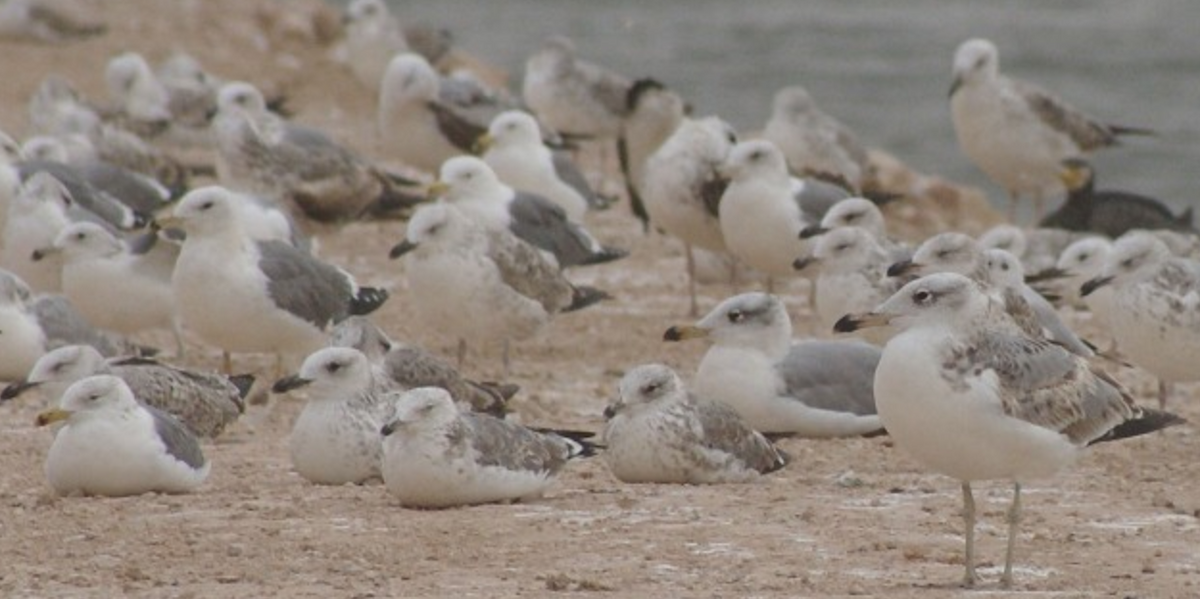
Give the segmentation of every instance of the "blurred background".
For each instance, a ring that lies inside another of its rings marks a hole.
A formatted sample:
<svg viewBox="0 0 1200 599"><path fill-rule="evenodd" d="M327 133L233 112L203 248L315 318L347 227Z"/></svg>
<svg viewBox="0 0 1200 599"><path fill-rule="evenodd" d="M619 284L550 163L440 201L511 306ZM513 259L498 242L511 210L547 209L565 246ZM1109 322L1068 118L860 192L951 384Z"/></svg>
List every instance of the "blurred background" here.
<svg viewBox="0 0 1200 599"><path fill-rule="evenodd" d="M847 124L868 144L888 150L917 169L983 188L997 206L1005 206L1004 194L960 153L950 120L948 98L952 55L958 44L969 37L987 37L999 46L1002 72L1043 86L1100 121L1152 128L1160 132L1159 138L1134 139L1094 156L1098 188L1119 188L1156 197L1179 208L1196 202L1194 175L1200 165L1200 3L1193 0L1109 0L964 2L947 0L756 0L748 3L723 0L656 1L652 0L439 0L435 2L388 0L402 23L436 25L450 30L463 48L509 70L513 88L519 90L524 60L551 34L565 34L576 42L580 56L634 78L651 75L683 93L700 114L717 113L743 131L757 130L766 122L774 92L787 84L805 85L821 107Z"/></svg>

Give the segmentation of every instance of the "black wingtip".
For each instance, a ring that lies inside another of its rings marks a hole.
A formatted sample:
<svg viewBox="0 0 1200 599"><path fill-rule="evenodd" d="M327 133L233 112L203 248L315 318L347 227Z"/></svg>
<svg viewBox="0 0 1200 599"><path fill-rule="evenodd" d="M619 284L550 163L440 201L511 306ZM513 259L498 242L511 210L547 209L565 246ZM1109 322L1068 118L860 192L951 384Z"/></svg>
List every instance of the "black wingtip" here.
<svg viewBox="0 0 1200 599"><path fill-rule="evenodd" d="M16 398L29 389L37 386L39 383L32 383L25 381L20 381L7 385L0 393L0 402L5 402Z"/></svg>
<svg viewBox="0 0 1200 599"><path fill-rule="evenodd" d="M1187 420L1175 414L1161 410L1147 408L1143 408L1141 415L1137 418L1125 421L1110 430L1103 436L1094 440L1090 444L1113 441L1144 435L1174 426L1184 424Z"/></svg>
<svg viewBox="0 0 1200 599"><path fill-rule="evenodd" d="M656 79L650 78L643 78L635 81L629 88L626 94L626 110L632 112L637 106L642 96L651 91L660 90L665 89L665 85Z"/></svg>
<svg viewBox="0 0 1200 599"><path fill-rule="evenodd" d="M239 374L237 375L232 375L228 377L229 382L237 389L239 399L243 401L239 402L239 409L244 412L245 405L244 401L253 388L256 378L253 374Z"/></svg>
<svg viewBox="0 0 1200 599"><path fill-rule="evenodd" d="M606 263L625 258L629 255L629 251L619 248L608 247L606 246L588 256L580 265L593 265Z"/></svg>
<svg viewBox="0 0 1200 599"><path fill-rule="evenodd" d="M574 293L571 304L564 309L563 312L569 312L579 310L608 299L613 299L611 295L605 291L593 287L585 286L578 286L573 288Z"/></svg>
<svg viewBox="0 0 1200 599"><path fill-rule="evenodd" d="M596 455L604 446L592 440L595 436L594 432L565 429L555 429L531 427L531 430L543 434L555 435L564 439L571 445L572 449L569 458L588 457Z"/></svg>
<svg viewBox="0 0 1200 599"><path fill-rule="evenodd" d="M352 299L350 303L350 315L355 316L361 316L369 314L377 309L385 303L390 296L389 292L386 289L373 287L361 287Z"/></svg>

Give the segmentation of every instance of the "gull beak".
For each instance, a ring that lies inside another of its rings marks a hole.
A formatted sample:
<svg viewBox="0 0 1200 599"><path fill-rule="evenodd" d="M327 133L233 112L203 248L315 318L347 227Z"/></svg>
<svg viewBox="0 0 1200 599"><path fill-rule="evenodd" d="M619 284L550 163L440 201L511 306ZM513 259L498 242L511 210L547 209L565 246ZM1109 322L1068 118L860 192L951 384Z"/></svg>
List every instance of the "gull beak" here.
<svg viewBox="0 0 1200 599"><path fill-rule="evenodd" d="M31 260L36 262L49 257L59 254L62 249L52 246L34 249L31 255Z"/></svg>
<svg viewBox="0 0 1200 599"><path fill-rule="evenodd" d="M811 225L802 229L799 234L799 239L809 239L823 234L829 231L829 229L816 225Z"/></svg>
<svg viewBox="0 0 1200 599"><path fill-rule="evenodd" d="M161 230L170 229L181 229L183 224L183 219L171 214L154 217L151 225Z"/></svg>
<svg viewBox="0 0 1200 599"><path fill-rule="evenodd" d="M1110 276L1105 277L1096 277L1085 282L1080 289L1080 294L1085 297L1102 287L1111 283L1114 277Z"/></svg>
<svg viewBox="0 0 1200 599"><path fill-rule="evenodd" d="M390 436L401 424L398 420L394 420L385 424L382 428L381 426L380 434L385 437Z"/></svg>
<svg viewBox="0 0 1200 599"><path fill-rule="evenodd" d="M389 259L397 259L418 247L418 244L417 244L405 239L391 248L389 252Z"/></svg>
<svg viewBox="0 0 1200 599"><path fill-rule="evenodd" d="M488 133L484 133L479 136L472 145L472 152L476 154L481 155L487 151L494 144L495 138Z"/></svg>
<svg viewBox="0 0 1200 599"><path fill-rule="evenodd" d="M887 269L886 274L889 277L897 277L904 276L915 273L922 265L915 263L910 259L900 261L893 264Z"/></svg>
<svg viewBox="0 0 1200 599"><path fill-rule="evenodd" d="M675 342L689 339L702 338L709 336L709 330L698 327L689 325L682 325L680 326L673 326L669 328L664 332L663 339L665 341Z"/></svg>
<svg viewBox="0 0 1200 599"><path fill-rule="evenodd" d="M446 194L449 190L449 185L444 182L439 180L434 182L427 187L426 192L426 196L430 199L436 199Z"/></svg>
<svg viewBox="0 0 1200 599"><path fill-rule="evenodd" d="M948 96L952 98L958 89L963 85L963 81L962 77L956 77L952 83L949 89Z"/></svg>
<svg viewBox="0 0 1200 599"><path fill-rule="evenodd" d="M604 410L603 413L604 418L606 421L610 420L614 417L620 412L623 407L622 403L618 401L608 405Z"/></svg>
<svg viewBox="0 0 1200 599"><path fill-rule="evenodd" d="M0 401L8 401L16 398L26 391L37 386L41 383L35 382L19 381L10 384L0 391Z"/></svg>
<svg viewBox="0 0 1200 599"><path fill-rule="evenodd" d="M56 408L52 408L38 414L36 421L37 426L45 426L57 422L67 420L72 414L72 412Z"/></svg>
<svg viewBox="0 0 1200 599"><path fill-rule="evenodd" d="M303 387L311 383L313 380L301 377L298 375L290 375L277 380L272 387L272 392L278 394L286 393L293 390Z"/></svg>
<svg viewBox="0 0 1200 599"><path fill-rule="evenodd" d="M865 328L888 326L893 319L894 315L884 313L870 312L858 314L848 314L839 319L834 326L834 332L841 333L850 333Z"/></svg>
<svg viewBox="0 0 1200 599"><path fill-rule="evenodd" d="M798 257L794 260L793 265L794 270L799 271L803 271L812 265L820 263L820 259L812 255Z"/></svg>

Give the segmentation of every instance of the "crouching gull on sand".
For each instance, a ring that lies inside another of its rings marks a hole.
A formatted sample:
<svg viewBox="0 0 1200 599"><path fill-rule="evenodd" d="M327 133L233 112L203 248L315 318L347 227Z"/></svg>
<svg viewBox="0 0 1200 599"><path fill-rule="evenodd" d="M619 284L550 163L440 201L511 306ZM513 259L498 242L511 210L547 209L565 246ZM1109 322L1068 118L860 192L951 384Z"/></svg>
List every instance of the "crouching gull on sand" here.
<svg viewBox="0 0 1200 599"><path fill-rule="evenodd" d="M1088 360L1052 343L1024 332L1008 315L1005 308L973 281L956 273L937 273L911 282L870 313L846 316L837 324L837 331L846 332L865 327L890 325L901 329L885 348L873 379L879 416L895 443L930 468L961 481L966 529L964 585L976 583L974 547L975 505L971 487L973 481L1004 479L1014 482L1014 500L1008 512L1009 536L1001 585L1011 587L1013 558L1020 517L1022 483L1052 475L1071 463L1088 445L1151 432L1183 421L1174 415L1140 408L1120 385Z"/></svg>
<svg viewBox="0 0 1200 599"><path fill-rule="evenodd" d="M105 358L93 347L85 345L68 345L52 350L41 357L24 380L10 385L0 392L0 400L12 400L33 387L45 388L51 397L58 398L68 385L87 377L102 374L120 377L140 402L174 416L195 435L214 439L244 412L246 397L256 380L250 375L227 376L184 369L146 358L135 357Z"/></svg>
<svg viewBox="0 0 1200 599"><path fill-rule="evenodd" d="M604 291L570 284L555 263L541 252L504 230L485 229L448 204L435 204L419 208L409 223L405 239L390 251L392 259L408 254L405 268L414 307L429 328L457 337L459 341L458 359L460 368L465 358L467 340L502 341L505 374L510 370L508 351L509 341L530 338L543 328L554 315L583 308L609 297Z"/></svg>
<svg viewBox="0 0 1200 599"><path fill-rule="evenodd" d="M45 472L50 486L60 495L128 496L150 492L185 493L193 490L205 480L209 472L209 465L195 437L172 416L137 402L127 385L118 376L100 375L78 381L66 390L58 407L41 413L36 420L39 426L65 420L66 424L58 430L45 462Z"/></svg>
<svg viewBox="0 0 1200 599"><path fill-rule="evenodd" d="M529 429L515 423L485 415L459 411L445 389L426 387L407 391L395 401L393 413L380 431L384 437L382 473L387 488L405 507L444 508L465 505L527 499L541 496L553 481L556 474L570 459L594 454L594 447L583 439Z"/></svg>
<svg viewBox="0 0 1200 599"><path fill-rule="evenodd" d="M722 403L700 400L689 393L673 370L661 364L647 364L630 370L619 383L619 398L604 411L607 421L603 435L605 450L602 456L615 477L625 482L695 484L751 482L788 464L787 456L762 435L749 427L734 410Z"/></svg>
<svg viewBox="0 0 1200 599"><path fill-rule="evenodd" d="M761 293L749 293L728 298L693 326L673 326L664 333L664 340L671 341L708 337L714 342L700 363L694 383L697 396L702 400L722 402L732 407L756 430L766 433L790 434L805 437L836 437L874 434L882 428L875 408L871 382L880 354L880 349L864 342L812 340L793 342L791 320L778 297Z"/></svg>
<svg viewBox="0 0 1200 599"><path fill-rule="evenodd" d="M277 369L282 370L283 354L307 354L325 345L325 330L347 316L370 313L387 301L387 290L359 286L350 274L280 241L252 241L242 230L234 196L222 187L208 187L190 191L161 226L179 225L187 234L172 280L180 317L185 327L195 332L203 341L223 350L225 371L230 372L230 352L260 352L277 354Z"/></svg>

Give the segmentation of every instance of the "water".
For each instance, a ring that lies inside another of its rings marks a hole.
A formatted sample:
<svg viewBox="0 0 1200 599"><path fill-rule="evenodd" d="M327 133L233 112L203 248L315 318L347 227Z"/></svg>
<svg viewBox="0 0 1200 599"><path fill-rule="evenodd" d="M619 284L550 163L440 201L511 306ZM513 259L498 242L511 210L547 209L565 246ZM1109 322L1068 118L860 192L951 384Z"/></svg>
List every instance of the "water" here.
<svg viewBox="0 0 1200 599"><path fill-rule="evenodd" d="M1104 121L1153 128L1161 133L1159 138L1130 140L1122 147L1103 151L1094 157L1099 187L1127 189L1159 198L1179 207L1196 202L1192 169L1200 167L1200 2L1189 0L1145 0L952 2L948 0L774 0L738 2L730 0L655 1L651 0L439 0L433 3L392 0L394 12L407 23L435 24L450 29L463 47L509 70L516 90L524 61L549 34L564 34L575 40L581 56L632 77L654 76L681 92L701 114L717 113L743 131L760 128L769 114L770 101L776 89L794 83L804 85L824 109L849 125L866 143L886 149L917 168L984 189L1000 205L1004 194L960 153L952 128L947 97L952 55L958 44L969 37L988 37L999 46L1002 71L1047 87L1075 106Z"/></svg>

